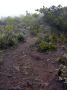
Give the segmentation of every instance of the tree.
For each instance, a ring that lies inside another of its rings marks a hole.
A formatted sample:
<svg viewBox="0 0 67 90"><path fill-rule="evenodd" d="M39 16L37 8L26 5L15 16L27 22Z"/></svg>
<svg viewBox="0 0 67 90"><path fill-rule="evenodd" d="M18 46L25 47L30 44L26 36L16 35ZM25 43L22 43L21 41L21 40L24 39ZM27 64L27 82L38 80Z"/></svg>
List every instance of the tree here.
<svg viewBox="0 0 67 90"><path fill-rule="evenodd" d="M53 5L54 6L52 6L49 8L45 7L41 8L38 10L39 12L44 14L43 18L44 22L46 22L53 27L57 28L58 30L63 32L67 32L67 8L63 7L60 5L57 6L57 7Z"/></svg>

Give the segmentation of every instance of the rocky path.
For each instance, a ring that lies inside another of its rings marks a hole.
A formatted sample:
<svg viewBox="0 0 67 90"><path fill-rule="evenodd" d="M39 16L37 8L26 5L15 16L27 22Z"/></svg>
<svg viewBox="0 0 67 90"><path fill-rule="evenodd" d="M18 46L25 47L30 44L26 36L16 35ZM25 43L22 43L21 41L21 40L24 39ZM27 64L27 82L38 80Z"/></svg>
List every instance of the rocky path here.
<svg viewBox="0 0 67 90"><path fill-rule="evenodd" d="M37 38L33 37L28 37L24 43L20 43L17 47L17 48L5 50L1 55L0 53L1 58L0 59L4 60L3 61L3 62L0 67L0 90L63 90L63 84L60 82L58 82L57 75L58 63L57 65L56 58L64 54L65 53L67 53L67 50L63 50L60 48L56 51L48 53L39 53L35 51L33 51L30 49L30 45L35 43L37 40Z"/></svg>

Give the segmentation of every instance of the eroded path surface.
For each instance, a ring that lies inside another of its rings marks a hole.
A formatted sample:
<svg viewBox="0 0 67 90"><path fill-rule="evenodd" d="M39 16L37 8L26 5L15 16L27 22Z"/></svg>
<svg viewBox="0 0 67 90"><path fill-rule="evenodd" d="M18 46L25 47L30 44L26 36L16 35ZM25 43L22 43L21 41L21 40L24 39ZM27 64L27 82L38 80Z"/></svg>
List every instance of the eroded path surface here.
<svg viewBox="0 0 67 90"><path fill-rule="evenodd" d="M31 50L30 45L36 42L37 40L38 39L34 37L30 37L30 35L26 40L26 42L22 43L20 43L17 47L17 48L5 50L2 55L0 54L1 55L1 59L3 59L3 63L0 67L0 90L63 90L63 86L61 82L58 82L57 75L56 75L57 73L58 65L56 61L56 58L64 54L65 53L67 53L67 50L63 50L60 48L56 51L48 53L39 53L33 50Z"/></svg>

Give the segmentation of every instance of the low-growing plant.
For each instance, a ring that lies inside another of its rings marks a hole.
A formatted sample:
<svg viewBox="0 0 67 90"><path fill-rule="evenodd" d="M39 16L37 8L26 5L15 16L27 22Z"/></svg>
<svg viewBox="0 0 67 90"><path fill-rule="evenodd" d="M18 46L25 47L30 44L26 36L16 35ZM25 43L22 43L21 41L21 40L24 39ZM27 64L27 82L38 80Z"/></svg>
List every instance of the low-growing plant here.
<svg viewBox="0 0 67 90"><path fill-rule="evenodd" d="M14 46L18 44L18 42L23 41L24 41L24 38L22 33L14 33L13 31L11 32L4 33L0 35L0 49L2 49Z"/></svg>
<svg viewBox="0 0 67 90"><path fill-rule="evenodd" d="M65 43L67 42L67 38L66 37L64 34L60 34L59 41L64 44Z"/></svg>
<svg viewBox="0 0 67 90"><path fill-rule="evenodd" d="M67 66L67 54L64 54L64 55L58 58L58 61L59 63Z"/></svg>
<svg viewBox="0 0 67 90"><path fill-rule="evenodd" d="M58 36L55 34L53 34L49 36L51 42L53 43L57 43L58 39Z"/></svg>
<svg viewBox="0 0 67 90"><path fill-rule="evenodd" d="M38 49L38 51L44 52L48 51L52 51L57 49L57 46L55 44L46 42L45 41L41 41L39 44Z"/></svg>
<svg viewBox="0 0 67 90"><path fill-rule="evenodd" d="M5 48L7 45L7 40L5 34L1 34L3 35L0 35L0 48Z"/></svg>
<svg viewBox="0 0 67 90"><path fill-rule="evenodd" d="M19 33L15 36L17 36L18 42L23 41L24 41L23 33Z"/></svg>
<svg viewBox="0 0 67 90"><path fill-rule="evenodd" d="M45 41L49 43L51 41L49 35L48 34L44 36L44 41Z"/></svg>
<svg viewBox="0 0 67 90"><path fill-rule="evenodd" d="M15 38L10 38L8 41L7 46L10 47L11 47L17 44L18 42L19 41Z"/></svg>
<svg viewBox="0 0 67 90"><path fill-rule="evenodd" d="M30 33L32 33L30 34L34 36L38 35L38 32L39 34L42 30L41 31L40 27L38 28L31 28ZM34 27L35 27L35 26L34 25Z"/></svg>

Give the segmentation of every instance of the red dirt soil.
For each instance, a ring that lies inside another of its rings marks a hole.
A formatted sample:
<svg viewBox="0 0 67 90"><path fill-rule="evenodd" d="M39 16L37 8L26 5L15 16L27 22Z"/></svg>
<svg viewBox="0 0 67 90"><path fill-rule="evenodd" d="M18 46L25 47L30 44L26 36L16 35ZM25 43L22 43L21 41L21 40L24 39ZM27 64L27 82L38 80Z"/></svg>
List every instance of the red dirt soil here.
<svg viewBox="0 0 67 90"><path fill-rule="evenodd" d="M4 64L0 65L0 90L63 90L63 83L58 81L57 73L58 65L56 61L57 58L65 53L67 53L66 46L65 44L65 50L61 48L60 48L56 51L51 52L47 53L40 53L34 50L31 50L30 45L35 43L37 39L33 37L28 37L24 43L20 43L16 48L10 49L3 51L1 55L1 59L3 59L3 63Z"/></svg>

